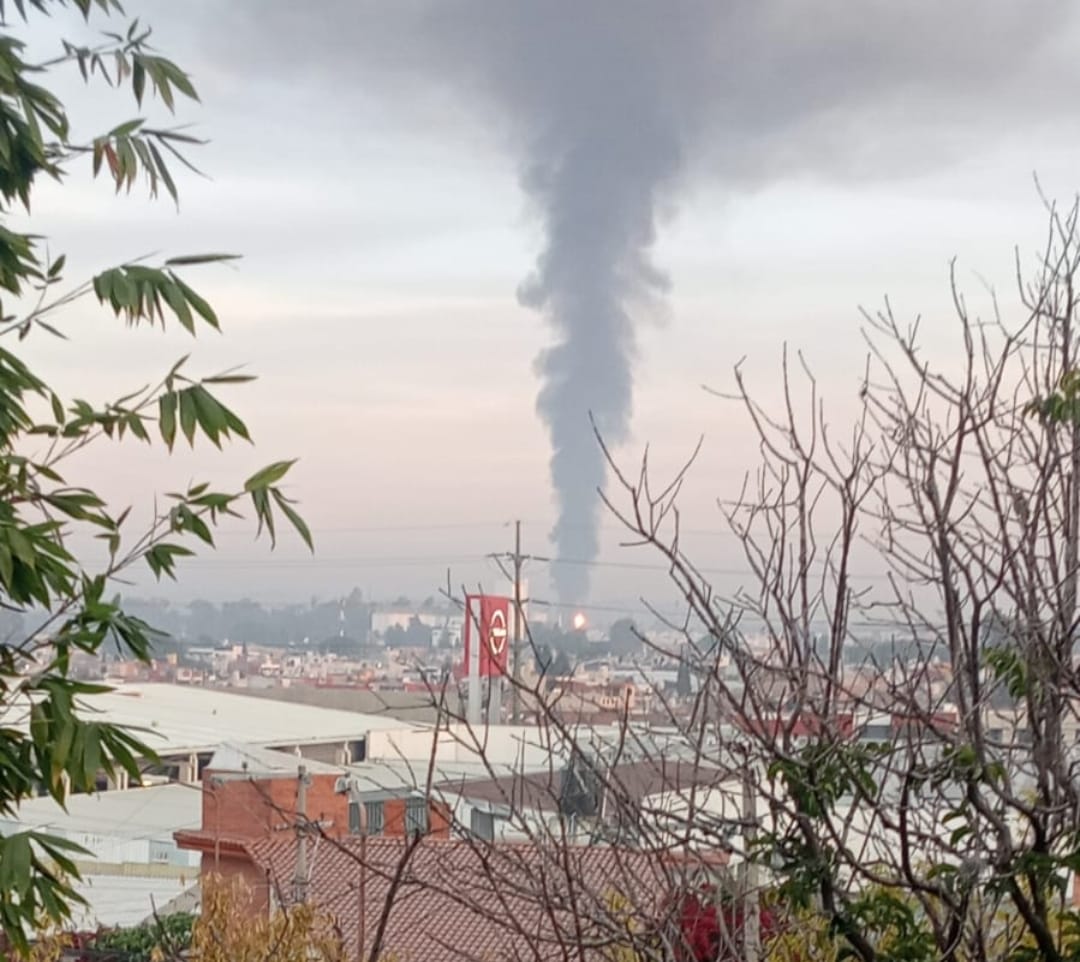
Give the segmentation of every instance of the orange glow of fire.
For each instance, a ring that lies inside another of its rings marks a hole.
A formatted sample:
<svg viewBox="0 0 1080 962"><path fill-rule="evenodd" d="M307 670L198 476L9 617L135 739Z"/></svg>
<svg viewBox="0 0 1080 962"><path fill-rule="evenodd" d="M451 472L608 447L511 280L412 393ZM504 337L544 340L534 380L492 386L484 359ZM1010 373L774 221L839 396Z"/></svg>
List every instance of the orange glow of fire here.
<svg viewBox="0 0 1080 962"><path fill-rule="evenodd" d="M586 617L583 613L579 612L573 615L572 622L573 629L579 631L585 628L587 622Z"/></svg>

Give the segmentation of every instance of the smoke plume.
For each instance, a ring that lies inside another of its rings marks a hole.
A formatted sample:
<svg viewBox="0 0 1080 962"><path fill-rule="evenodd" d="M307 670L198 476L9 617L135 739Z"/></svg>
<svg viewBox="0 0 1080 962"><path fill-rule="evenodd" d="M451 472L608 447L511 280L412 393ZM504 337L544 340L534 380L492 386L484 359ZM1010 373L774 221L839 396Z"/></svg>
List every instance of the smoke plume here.
<svg viewBox="0 0 1080 962"><path fill-rule="evenodd" d="M441 20L431 34L474 50L480 89L493 92L512 121L523 158L522 184L543 226L543 241L534 272L519 287L519 300L542 313L553 331L553 342L534 362L541 384L536 406L551 441L550 473L558 515L551 535L558 559L552 570L558 599L567 606L587 600L590 564L596 557L605 462L592 422L606 443L617 446L628 439L632 410L637 325L653 312L668 283L651 259L658 210L678 182L687 139L693 135L704 100L692 90L708 62L709 16L704 5L558 0L544 3L481 4L473 17Z"/></svg>
<svg viewBox="0 0 1080 962"><path fill-rule="evenodd" d="M535 271L519 289L520 301L544 313L554 341L535 361L541 383L536 407L551 437L550 473L558 514L552 534L558 560L551 570L560 603L575 606L588 598L590 565L596 558L606 466L589 415L607 444L618 445L629 439L638 328L667 290L667 279L652 261L659 211L671 209L689 161L730 187L757 187L795 173L825 171L855 177L942 163L950 148L944 137L920 158L904 140L921 122L927 132L944 123L950 132L983 122L988 84L1001 83L997 96L1016 95L999 73L1003 54L1020 46L1033 58L1062 0L1040 0L1041 17L966 0L944 10L929 2L899 7L888 0L869 0L856 15L844 0L825 0L812 10L793 0L478 0L435 5L423 29L437 68L465 84L472 104L488 103L510 132L521 160L522 184L542 222L543 240ZM898 138L865 138L858 131L874 115L893 118ZM921 104L919 118L906 118L912 104Z"/></svg>
<svg viewBox="0 0 1080 962"><path fill-rule="evenodd" d="M521 286L520 299L543 313L553 332L552 343L535 362L541 382L537 406L552 440L550 469L558 511L553 537L560 560L553 570L560 602L576 605L587 597L589 568L598 551L599 499L606 468L591 429L590 413L605 440L616 446L630 434L637 329L666 291L665 275L651 261L659 211L668 209L684 179L710 179L728 191L754 189L791 177L878 180L926 171L994 147L1008 130L1014 139L1032 136L1049 119L1072 118L1076 11L1070 0L1034 0L1030 4L876 0L817 0L505 0L324 0L316 14L292 0L259 0L257 4L228 6L246 19L248 56L264 56L274 73L293 70L306 82L323 70L334 88L352 70L362 90L393 99L407 88L440 95L448 88L459 103L491 125L521 160L522 182L544 229L535 273Z"/></svg>

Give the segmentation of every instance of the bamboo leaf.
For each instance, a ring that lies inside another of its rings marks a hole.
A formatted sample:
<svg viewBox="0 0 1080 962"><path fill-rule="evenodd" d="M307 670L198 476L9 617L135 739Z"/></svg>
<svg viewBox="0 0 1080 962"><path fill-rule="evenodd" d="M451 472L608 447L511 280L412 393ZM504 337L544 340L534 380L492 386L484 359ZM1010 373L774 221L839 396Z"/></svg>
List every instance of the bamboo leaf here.
<svg viewBox="0 0 1080 962"><path fill-rule="evenodd" d="M171 452L175 441L177 422L177 392L170 391L161 395L159 402L159 428L162 438Z"/></svg>
<svg viewBox="0 0 1080 962"><path fill-rule="evenodd" d="M281 480L295 463L296 459L285 461L279 461L265 467L248 479L245 483L244 488L245 492L251 493L263 490Z"/></svg>

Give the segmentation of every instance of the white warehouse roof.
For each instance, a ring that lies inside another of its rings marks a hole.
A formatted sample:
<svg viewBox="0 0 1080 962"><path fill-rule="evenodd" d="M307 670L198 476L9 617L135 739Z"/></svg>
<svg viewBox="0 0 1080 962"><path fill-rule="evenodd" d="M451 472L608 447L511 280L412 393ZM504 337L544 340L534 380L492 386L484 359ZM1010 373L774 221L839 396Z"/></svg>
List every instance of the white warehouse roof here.
<svg viewBox="0 0 1080 962"><path fill-rule="evenodd" d="M66 810L48 796L24 800L13 815L0 822L7 829L31 829L64 834L70 837L77 835L124 838L136 837L170 839L174 830L188 828L197 828L201 822L202 806L201 792L198 785L174 783L89 794L73 794L67 797Z"/></svg>
<svg viewBox="0 0 1080 962"><path fill-rule="evenodd" d="M212 751L226 742L238 742L261 746L286 746L356 740L375 730L426 728L389 717L289 703L216 689L163 684L130 684L119 686L110 692L79 698L85 714L99 713L101 720L127 727L141 729L140 737L160 755Z"/></svg>

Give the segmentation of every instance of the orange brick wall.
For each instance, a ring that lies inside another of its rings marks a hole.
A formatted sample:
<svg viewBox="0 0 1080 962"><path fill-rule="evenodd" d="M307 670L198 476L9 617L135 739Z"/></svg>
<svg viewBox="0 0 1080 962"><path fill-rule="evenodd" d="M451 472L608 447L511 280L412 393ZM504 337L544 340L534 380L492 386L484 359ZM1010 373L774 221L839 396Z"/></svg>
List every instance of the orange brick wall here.
<svg viewBox="0 0 1080 962"><path fill-rule="evenodd" d="M450 808L444 803L432 801L430 805L430 819L431 835L440 838L449 838L452 821L452 814Z"/></svg>
<svg viewBox="0 0 1080 962"><path fill-rule="evenodd" d="M240 878L251 895L251 907L258 915L267 913L271 904L269 886L266 875L245 855L216 855L211 850L202 854L201 867L201 876L204 880L211 876L215 876L227 882Z"/></svg>
<svg viewBox="0 0 1080 962"><path fill-rule="evenodd" d="M201 874L205 877L216 875L227 880L240 878L251 892L255 911L265 913L273 902L266 877L247 855L236 852L243 840L261 838L288 829L296 823L297 781L294 777L253 780L226 776L215 784L214 773L206 771L203 778L202 825L198 831L182 833L190 839L186 847L202 851ZM306 797L307 818L319 820L325 833L336 838L348 833L348 795L335 792L336 775L311 775ZM384 801L384 834L401 836L404 832L406 801L401 798ZM451 814L445 803L431 801L429 805L430 835L442 838L450 837Z"/></svg>
<svg viewBox="0 0 1080 962"><path fill-rule="evenodd" d="M389 799L384 802L384 821L383 834L389 836L403 836L405 832L405 815L406 803L405 799ZM429 816L430 836L442 838L448 838L450 834L451 817L448 807L443 803L432 801L429 804Z"/></svg>
<svg viewBox="0 0 1080 962"><path fill-rule="evenodd" d="M213 772L207 771L203 774L202 812L202 833L207 836L237 839L262 837L296 822L297 782L296 778L278 778L253 781L226 776L219 782L215 781ZM308 820L318 820L326 834L337 837L348 833L348 797L335 791L336 776L332 774L310 775L306 796L306 812Z"/></svg>
<svg viewBox="0 0 1080 962"><path fill-rule="evenodd" d="M405 798L390 798L382 803L382 835L405 836ZM446 839L450 838L450 811L445 803L433 801L428 803L428 823L430 827L429 834L436 838Z"/></svg>

